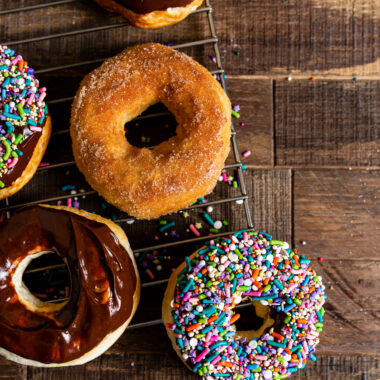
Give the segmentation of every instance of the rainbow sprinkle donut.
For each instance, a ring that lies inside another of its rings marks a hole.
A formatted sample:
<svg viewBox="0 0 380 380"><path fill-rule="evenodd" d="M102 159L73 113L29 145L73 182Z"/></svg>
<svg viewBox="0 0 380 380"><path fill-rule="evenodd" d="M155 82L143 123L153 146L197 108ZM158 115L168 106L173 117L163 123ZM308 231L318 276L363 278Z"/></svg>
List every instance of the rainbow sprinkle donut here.
<svg viewBox="0 0 380 380"><path fill-rule="evenodd" d="M30 180L38 166L45 151L51 130L51 122L45 102L46 87L39 88L39 82L34 75L34 71L23 58L10 48L0 45L0 200L16 192Z"/></svg>
<svg viewBox="0 0 380 380"><path fill-rule="evenodd" d="M239 231L238 233L216 240L212 240L192 255L172 274L165 295L163 306L163 319L174 347L180 357L190 369L207 379L238 379L271 380L284 379L305 366L308 359L316 360L314 353L323 325L324 303L326 298L321 278L310 268L310 260L290 249L287 243L273 239L270 235L260 232ZM275 321L265 324L256 337L253 331L237 332L234 324L241 316L234 311L235 306L248 299L252 301L257 311L264 308L270 321L269 315L274 315Z"/></svg>

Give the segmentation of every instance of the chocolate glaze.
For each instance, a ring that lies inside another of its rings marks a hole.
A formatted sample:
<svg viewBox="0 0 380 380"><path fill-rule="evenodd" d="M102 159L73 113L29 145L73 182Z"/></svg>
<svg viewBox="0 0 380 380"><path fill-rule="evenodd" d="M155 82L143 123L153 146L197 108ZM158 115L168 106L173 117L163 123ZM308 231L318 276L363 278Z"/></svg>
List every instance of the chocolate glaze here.
<svg viewBox="0 0 380 380"><path fill-rule="evenodd" d="M129 317L133 309L133 295L136 289L137 280L132 261L126 251L120 244L115 234L105 225L66 211L36 206L32 206L21 210L0 226L0 347L26 358L44 363L61 363L76 359L96 346L106 335L120 327ZM59 311L46 315L37 314L29 311L20 302L10 282L18 261L26 257L29 251L36 248L40 251L55 249L67 264L71 278L71 297L67 304Z"/></svg>
<svg viewBox="0 0 380 380"><path fill-rule="evenodd" d="M139 14L143 14L158 10L166 10L167 8L180 7L184 7L192 2L194 0L117 0L117 2L128 7L130 9Z"/></svg>
<svg viewBox="0 0 380 380"><path fill-rule="evenodd" d="M26 126L22 128L20 127L15 127L15 134L23 133L23 142L18 145L18 149L22 151L23 155L18 157L18 163L14 166L6 173L1 176L0 179L5 185L5 187L11 186L16 179L20 177L27 166L33 154L35 148L38 143L41 136L43 132L32 131ZM43 128L46 122L47 118L46 116L44 123L41 127ZM6 125L0 120L0 126Z"/></svg>

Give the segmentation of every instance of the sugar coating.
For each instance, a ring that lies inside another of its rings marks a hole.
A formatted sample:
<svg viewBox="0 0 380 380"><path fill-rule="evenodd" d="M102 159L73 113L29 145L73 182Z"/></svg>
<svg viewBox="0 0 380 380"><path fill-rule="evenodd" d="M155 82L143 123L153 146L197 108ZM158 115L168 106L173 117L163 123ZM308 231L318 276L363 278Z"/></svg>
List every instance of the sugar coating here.
<svg viewBox="0 0 380 380"><path fill-rule="evenodd" d="M72 107L71 130L74 154L79 167L93 187L112 203L133 215L144 218L157 215L160 207L164 213L174 211L190 204L199 197L211 192L215 185L229 150L230 124L230 102L219 84L208 71L186 55L167 47L156 44L145 44L125 50L117 56L109 59L84 79L79 89ZM178 123L177 134L154 149L138 148L131 146L126 140L124 134L124 124L138 116L150 106L161 101L174 115Z"/></svg>
<svg viewBox="0 0 380 380"><path fill-rule="evenodd" d="M190 259L186 257L186 266L178 275L172 307L173 324L166 325L172 330L182 357L192 370L207 379L282 379L304 367L308 359L316 360L314 355L315 347L319 342L319 333L322 329L325 297L323 283L310 266L310 260L290 249L287 243L273 239L270 235L260 232L240 232L218 240L211 240ZM267 305L277 314L276 318L281 322L258 338L249 340L237 334L234 322L239 316L233 308L247 299Z"/></svg>

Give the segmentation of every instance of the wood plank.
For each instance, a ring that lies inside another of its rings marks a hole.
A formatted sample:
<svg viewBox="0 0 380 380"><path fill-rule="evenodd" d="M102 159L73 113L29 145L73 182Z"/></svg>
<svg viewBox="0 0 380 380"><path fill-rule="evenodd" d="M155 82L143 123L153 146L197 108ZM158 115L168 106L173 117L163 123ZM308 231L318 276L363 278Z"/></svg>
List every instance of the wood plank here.
<svg viewBox="0 0 380 380"><path fill-rule="evenodd" d="M193 374L169 351L155 354L137 354L129 353L105 355L102 358L84 366L50 370L44 369L30 368L28 374L28 379L33 380L72 380L90 378L96 380L100 379L105 380L111 380L123 378L134 380L146 379L147 380L170 380L189 379L196 380L201 378L197 375ZM380 367L378 358L371 356L323 356L319 357L316 363L308 363L304 370L296 374L292 375L291 379L300 380L312 379L315 380L324 380L329 379L340 380L355 379L377 380L380 373ZM150 334L155 335L157 330L155 330ZM164 347L169 350L172 347ZM131 365L132 361L134 364L133 368Z"/></svg>
<svg viewBox="0 0 380 380"><path fill-rule="evenodd" d="M317 363L308 363L304 370L289 379L300 380L300 379L325 380L346 380L350 379L355 380L363 379L370 380L375 380L379 378L380 374L380 362L378 357L356 355L348 356L336 355L324 356L318 356Z"/></svg>
<svg viewBox="0 0 380 380"><path fill-rule="evenodd" d="M296 246L302 246L301 241L307 242L304 248L315 258L322 257L334 260L349 259L353 260L358 259L379 260L377 253L380 248L379 236L380 226L379 216L380 210L380 171L352 170L295 170L294 175L294 239Z"/></svg>
<svg viewBox="0 0 380 380"><path fill-rule="evenodd" d="M0 379L3 380L26 380L27 378L27 369L25 366L17 365L12 362L9 361L2 357L0 357Z"/></svg>
<svg viewBox="0 0 380 380"><path fill-rule="evenodd" d="M332 260L328 259L321 262L313 262L313 268L317 274L322 276L323 282L327 288L326 293L328 297L325 307L326 313L324 324L324 329L321 335L321 342L317 353L331 355L338 354L356 355L365 354L378 354L380 350L380 301L379 292L380 288L377 280L380 267L379 261L359 260L345 260ZM308 250L302 249L308 258L309 254Z"/></svg>
<svg viewBox="0 0 380 380"><path fill-rule="evenodd" d="M251 187L247 189L250 196L251 207L253 212L253 221L256 229L271 234L275 238L286 241L291 241L292 233L292 221L291 206L292 202L291 175L291 171L286 169L277 169L273 170L250 170L251 177L248 181Z"/></svg>
<svg viewBox="0 0 380 380"><path fill-rule="evenodd" d="M361 0L353 2L346 0L317 0L306 2L299 0L263 2L258 0L233 0L226 2L214 2L214 13L222 47L222 55L228 74L283 74L294 73L350 75L378 75L380 67L380 44L377 34L380 22L380 11L376 1ZM143 31L128 26L120 29L97 32L79 36L19 46L18 50L30 60L37 48L42 50L33 60L35 66L40 68L93 58L107 57L115 54L127 46L145 41L178 42L186 42L194 38L195 30L198 39L205 38L210 35L205 19L200 15L193 15L177 25L152 31ZM22 14L10 14L0 17L0 24L4 26L2 34L3 41L27 38L60 32L65 32L90 27L124 22L120 16L107 12L90 1L79 2L32 11ZM197 49L199 60L211 65L207 57L212 54L212 50ZM12 2L12 7L15 7L23 2ZM236 55L235 51L241 51L240 57ZM33 0L24 4L36 4ZM104 40L111 41L104 45Z"/></svg>
<svg viewBox="0 0 380 380"><path fill-rule="evenodd" d="M29 368L28 373L28 379L51 380L59 379L72 380L78 379L107 380L125 378L138 380L139 379L156 380L173 379L195 379L199 377L191 373L179 360L171 347L163 326L158 326L124 333L122 339L106 354L95 360L85 365L78 367L68 367L57 369L47 369ZM140 347L144 347L143 351Z"/></svg>
<svg viewBox="0 0 380 380"><path fill-rule="evenodd" d="M305 166L309 165L320 166L380 166L380 149L377 141L380 129L380 81L360 81L356 83L352 81L311 81L297 80L292 82L284 81L275 81L275 161L277 165Z"/></svg>
<svg viewBox="0 0 380 380"><path fill-rule="evenodd" d="M212 38L210 31L206 12L190 15L186 20L171 27L160 28L155 30L143 30L131 26L119 15L108 12L92 1L78 1L73 3L33 10L23 13L13 13L0 16L0 24L3 28L1 34L2 40L4 44L32 38L37 38L65 33L74 33L82 30L113 25L126 24L122 26L51 39L20 43L11 46L19 53L23 55L34 68L43 69L86 61L105 59L118 53L129 46L141 43L154 41L172 45ZM216 69L216 65L209 57L214 54L212 43L206 45L183 49L211 68Z"/></svg>
<svg viewBox="0 0 380 380"><path fill-rule="evenodd" d="M380 42L377 36L380 23L380 10L377 0L360 0L353 2L349 0L315 0L311 1L293 0L284 1L280 0L265 2L258 0L232 0L227 2L214 2L216 23L223 50L223 59L228 72L235 74L283 74L294 73L350 75L378 75L380 70ZM236 56L235 51L241 51L240 56Z"/></svg>
<svg viewBox="0 0 380 380"><path fill-rule="evenodd" d="M273 132L272 128L273 112L273 104L272 81L268 79L263 80L250 77L243 80L239 78L229 76L227 80L227 88L229 96L233 105L239 105L241 110L239 112L241 117L238 119L233 118L237 134L238 146L241 153L245 151L249 150L253 153L247 158L242 158L243 164L259 166L264 165L269 166L273 166ZM244 126L240 125L244 122Z"/></svg>

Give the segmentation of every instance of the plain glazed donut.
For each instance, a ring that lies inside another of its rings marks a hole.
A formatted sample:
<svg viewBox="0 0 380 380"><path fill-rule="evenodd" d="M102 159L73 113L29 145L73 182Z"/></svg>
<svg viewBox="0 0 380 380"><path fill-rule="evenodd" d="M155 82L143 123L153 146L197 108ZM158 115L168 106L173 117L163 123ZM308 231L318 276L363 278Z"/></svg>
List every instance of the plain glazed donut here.
<svg viewBox="0 0 380 380"><path fill-rule="evenodd" d="M128 20L129 23L137 27L147 29L153 29L177 23L185 18L202 4L203 0L94 0L102 7L109 11L118 13Z"/></svg>
<svg viewBox="0 0 380 380"><path fill-rule="evenodd" d="M110 203L134 217L142 219L152 219L188 206L198 198L210 193L215 186L230 147L231 103L220 85L206 69L184 54L162 45L151 43L133 47L106 61L97 69L84 78L73 102L70 131L72 139L74 156L78 167L90 185ZM161 101L174 115L178 123L175 136L160 144L152 150L145 148L140 149L129 144L124 135L124 124L139 115L150 106Z"/></svg>
<svg viewBox="0 0 380 380"><path fill-rule="evenodd" d="M304 367L308 359L315 360L314 351L319 341L319 333L322 329L325 297L321 280L310 267L310 260L290 249L287 243L276 240L266 233L241 231L218 240L212 240L188 258L171 276L163 302L163 319L174 348L187 367L207 379L237 379L274 380L286 378L292 373ZM258 316L265 318L263 327L256 331L236 331L235 323L240 315L235 313L234 308L245 300L250 300L255 306Z"/></svg>
<svg viewBox="0 0 380 380"><path fill-rule="evenodd" d="M46 367L53 367L83 364L99 356L111 346L125 330L135 311L139 300L140 290L139 278L131 249L123 230L112 222L99 216L69 207L40 205L22 209L14 214L11 219L2 223L0 229L0 354L11 360L26 365ZM53 251L61 256L69 268L71 281L71 293L69 301L57 304L43 302L30 293L22 281L23 273L32 259Z"/></svg>
<svg viewBox="0 0 380 380"><path fill-rule="evenodd" d="M46 148L51 132L51 121L44 99L46 95L46 88L39 88L39 83L34 75L34 71L22 57L9 48L0 45L0 199L8 197L20 190L33 176L39 165Z"/></svg>

